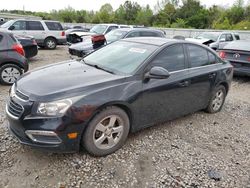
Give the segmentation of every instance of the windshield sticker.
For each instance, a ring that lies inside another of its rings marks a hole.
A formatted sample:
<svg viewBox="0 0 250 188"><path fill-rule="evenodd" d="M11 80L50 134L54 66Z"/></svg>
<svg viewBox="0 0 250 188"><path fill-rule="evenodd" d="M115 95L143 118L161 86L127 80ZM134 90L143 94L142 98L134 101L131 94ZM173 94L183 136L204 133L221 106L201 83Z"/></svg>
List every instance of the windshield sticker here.
<svg viewBox="0 0 250 188"><path fill-rule="evenodd" d="M141 53L143 54L144 53L148 50L145 49L137 48L130 48L129 50L130 52Z"/></svg>

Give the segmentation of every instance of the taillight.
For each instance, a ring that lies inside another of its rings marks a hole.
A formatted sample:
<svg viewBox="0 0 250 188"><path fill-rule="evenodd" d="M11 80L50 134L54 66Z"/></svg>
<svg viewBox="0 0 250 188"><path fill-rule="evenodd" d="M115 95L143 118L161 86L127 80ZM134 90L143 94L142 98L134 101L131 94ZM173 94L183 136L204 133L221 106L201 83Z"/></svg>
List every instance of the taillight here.
<svg viewBox="0 0 250 188"><path fill-rule="evenodd" d="M25 53L23 48L21 44L16 44L12 46L12 49L16 51L18 53L23 56L25 56Z"/></svg>
<svg viewBox="0 0 250 188"><path fill-rule="evenodd" d="M105 41L106 40L104 35L96 35L92 36L92 43L100 42L101 41Z"/></svg>
<svg viewBox="0 0 250 188"><path fill-rule="evenodd" d="M62 31L61 36L65 36L65 31Z"/></svg>
<svg viewBox="0 0 250 188"><path fill-rule="evenodd" d="M249 57L247 59L250 63L250 57Z"/></svg>
<svg viewBox="0 0 250 188"><path fill-rule="evenodd" d="M226 57L226 52L222 51L221 52L220 50L219 55L222 59L225 59Z"/></svg>

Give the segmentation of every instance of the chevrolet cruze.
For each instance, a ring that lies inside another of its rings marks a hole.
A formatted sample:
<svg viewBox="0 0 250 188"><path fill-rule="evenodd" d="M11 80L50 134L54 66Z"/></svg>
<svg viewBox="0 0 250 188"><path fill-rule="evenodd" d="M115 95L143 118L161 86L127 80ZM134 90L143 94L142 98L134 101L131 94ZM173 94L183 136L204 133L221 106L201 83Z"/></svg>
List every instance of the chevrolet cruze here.
<svg viewBox="0 0 250 188"><path fill-rule="evenodd" d="M74 152L83 147L92 155L99 156L110 154L121 148L130 132L134 132L144 128L201 110L205 110L210 113L219 112L222 108L229 89L233 73L232 65L218 57L216 53L205 46L185 41L172 40L160 38L132 38L118 41L104 47L90 54L80 61L68 61L41 68L27 73L14 84L10 91L10 97L6 107L6 111L9 123L9 129L18 139L20 143L56 152Z"/></svg>

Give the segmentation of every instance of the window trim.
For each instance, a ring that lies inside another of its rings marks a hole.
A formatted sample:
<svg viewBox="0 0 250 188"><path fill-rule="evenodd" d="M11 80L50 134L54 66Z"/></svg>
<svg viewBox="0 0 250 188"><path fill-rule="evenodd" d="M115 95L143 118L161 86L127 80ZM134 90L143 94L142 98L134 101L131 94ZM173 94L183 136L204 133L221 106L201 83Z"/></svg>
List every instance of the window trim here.
<svg viewBox="0 0 250 188"><path fill-rule="evenodd" d="M184 57L184 69L175 71L169 71L169 73L179 72L180 71L187 70L188 68L188 60L187 53L185 48L185 44L183 43L176 43L172 44L165 46L162 48L155 54L154 55L150 60L149 62L144 69L143 73L144 72L145 75L145 72L149 71L153 66L152 67L152 63L157 56L162 52L168 48L172 47L176 45L181 45L183 49Z"/></svg>

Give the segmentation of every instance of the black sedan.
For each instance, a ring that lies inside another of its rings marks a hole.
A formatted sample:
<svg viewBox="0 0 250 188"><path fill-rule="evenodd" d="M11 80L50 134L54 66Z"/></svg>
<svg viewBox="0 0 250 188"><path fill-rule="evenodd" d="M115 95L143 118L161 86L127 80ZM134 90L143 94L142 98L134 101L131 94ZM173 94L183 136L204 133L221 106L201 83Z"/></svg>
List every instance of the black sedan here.
<svg viewBox="0 0 250 188"><path fill-rule="evenodd" d="M15 37L11 33L5 32L1 32L0 30L0 84L10 85L14 83L23 73L24 72L28 71L28 64L25 57L24 58L25 54L23 47L19 43Z"/></svg>
<svg viewBox="0 0 250 188"><path fill-rule="evenodd" d="M236 41L232 42L224 47L223 49L219 50L219 53L220 57L224 59L229 61L234 67L234 73L235 75L250 76L250 41L244 40L238 40L240 41Z"/></svg>
<svg viewBox="0 0 250 188"><path fill-rule="evenodd" d="M121 29L116 29L111 31L107 34L106 34L104 38L104 35L98 35L94 34L90 36L86 36L82 37L82 42L76 43L77 44L72 44L69 48L69 53L76 56L81 57L85 56L86 54L90 53L104 45L107 44L114 42L118 40L126 38L141 37L156 37L165 38L163 31L153 29L141 28L123 28Z"/></svg>
<svg viewBox="0 0 250 188"><path fill-rule="evenodd" d="M25 52L25 57L27 58L31 58L37 55L38 53L38 47L36 41L33 37L20 35L15 35L15 36L20 43L23 47Z"/></svg>
<svg viewBox="0 0 250 188"><path fill-rule="evenodd" d="M120 40L104 47L88 55L81 61L68 61L38 69L25 75L11 88L9 101L6 108L10 131L24 144L53 151L73 152L78 150L82 145L91 155L100 156L110 154L121 148L130 132L134 132L144 128L201 110L205 110L210 113L219 112L222 108L229 89L233 73L232 65L218 57L214 51L205 46L185 41L171 40L160 38L134 38Z"/></svg>

